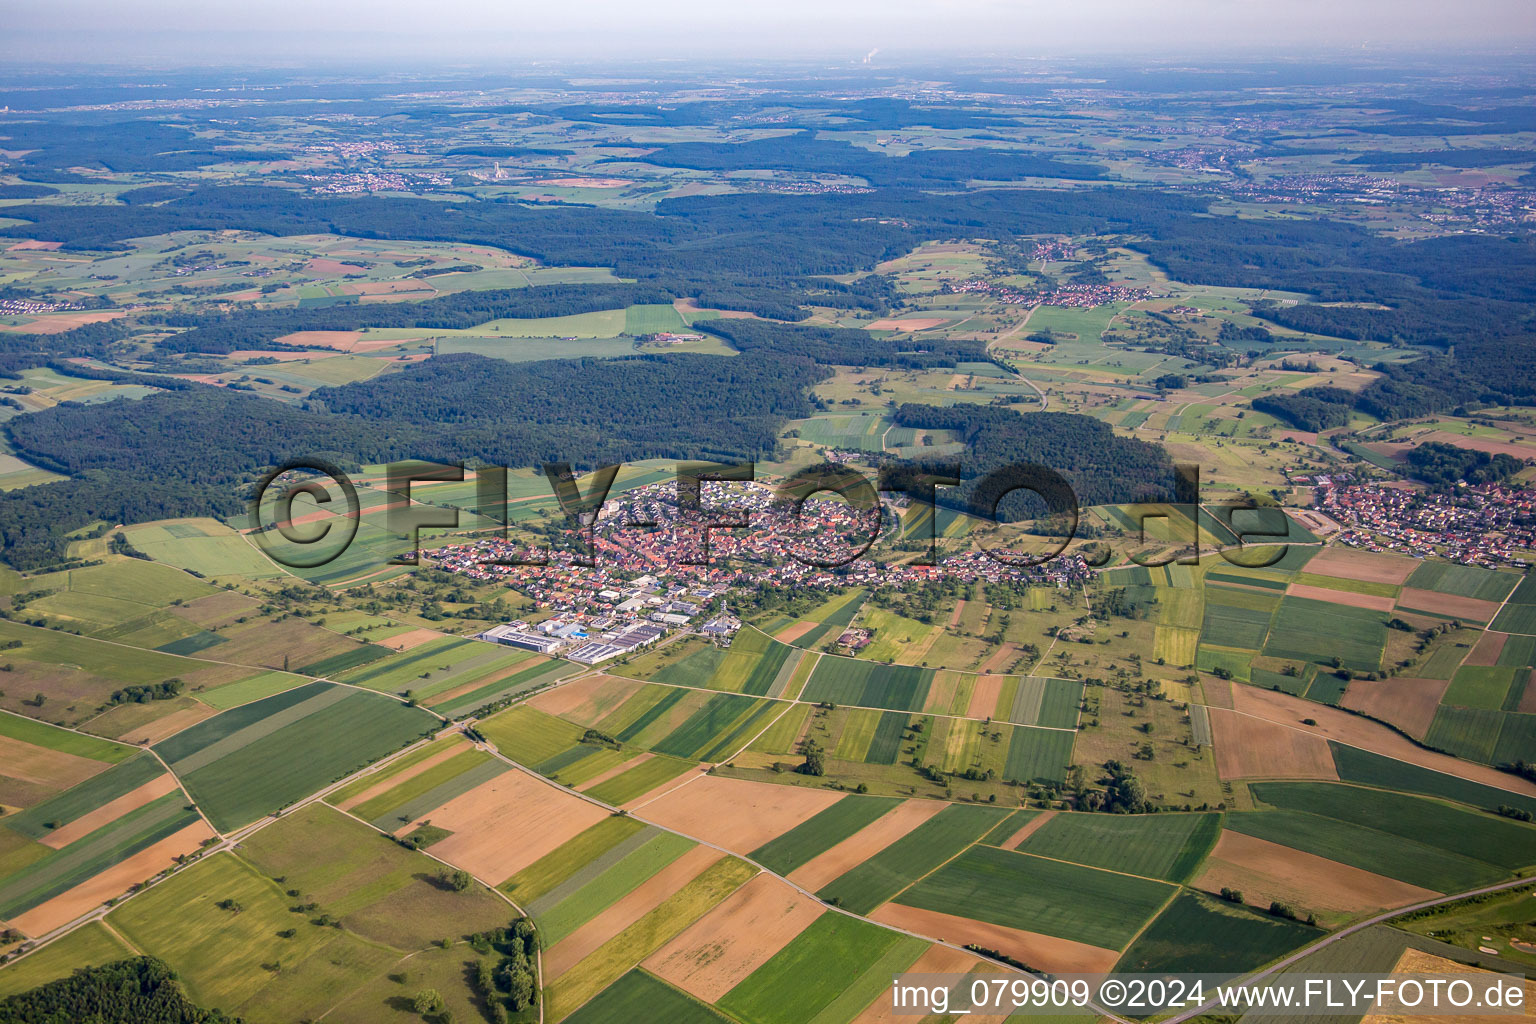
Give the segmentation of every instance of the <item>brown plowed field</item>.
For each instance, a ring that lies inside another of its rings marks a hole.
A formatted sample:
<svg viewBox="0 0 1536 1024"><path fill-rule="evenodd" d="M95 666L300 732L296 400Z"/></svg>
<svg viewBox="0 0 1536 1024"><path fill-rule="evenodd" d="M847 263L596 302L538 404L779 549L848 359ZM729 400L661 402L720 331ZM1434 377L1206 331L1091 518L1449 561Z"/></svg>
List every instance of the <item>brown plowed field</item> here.
<svg viewBox="0 0 1536 1024"><path fill-rule="evenodd" d="M646 969L707 1003L716 1002L809 926L826 908L769 873L760 873L644 962Z"/></svg>
<svg viewBox="0 0 1536 1024"><path fill-rule="evenodd" d="M454 833L432 846L433 855L466 870L495 886L609 815L605 809L574 796L523 771L513 769L481 785L403 827L397 834L407 834L425 820Z"/></svg>
<svg viewBox="0 0 1536 1024"><path fill-rule="evenodd" d="M702 776L678 791L665 794L644 806L641 817L687 835L706 840L736 852L747 853L788 831L842 798L840 793L709 776Z"/></svg>
<svg viewBox="0 0 1536 1024"><path fill-rule="evenodd" d="M1078 942L977 921L939 912L886 903L869 916L876 921L955 944L974 944L1001 952L1033 967L1055 973L1107 973L1119 958L1119 952Z"/></svg>
<svg viewBox="0 0 1536 1024"><path fill-rule="evenodd" d="M49 833L40 840L45 845L55 849L60 849L95 830L164 795L177 789L178 785L174 776L168 773L142 785L126 794Z"/></svg>
<svg viewBox="0 0 1536 1024"><path fill-rule="evenodd" d="M1357 679L1351 682L1342 701L1343 706L1392 724L1420 739L1426 735L1443 694L1450 685L1450 680L1394 677L1386 679L1370 680Z"/></svg>
<svg viewBox="0 0 1536 1024"><path fill-rule="evenodd" d="M1402 584L1420 564L1418 560L1398 555L1374 552L1338 545L1325 547L1307 563L1306 570L1311 573L1378 583Z"/></svg>
<svg viewBox="0 0 1536 1024"><path fill-rule="evenodd" d="M1297 698L1282 692L1266 690L1244 685L1232 686L1236 709L1247 714L1363 749L1504 790L1536 796L1536 784L1496 769L1426 750L1386 726L1339 709ZM1299 724L1303 718L1313 718L1318 725L1310 727Z"/></svg>
<svg viewBox="0 0 1536 1024"><path fill-rule="evenodd" d="M1231 831L1223 831L1194 886L1216 894L1225 886L1241 891L1249 904L1262 907L1275 900L1312 910L1348 913L1407 905L1436 897L1435 892L1272 842Z"/></svg>
<svg viewBox="0 0 1536 1024"><path fill-rule="evenodd" d="M1224 709L1208 709L1213 732L1218 772L1222 779L1280 778L1337 780L1337 774L1327 742L1323 737Z"/></svg>

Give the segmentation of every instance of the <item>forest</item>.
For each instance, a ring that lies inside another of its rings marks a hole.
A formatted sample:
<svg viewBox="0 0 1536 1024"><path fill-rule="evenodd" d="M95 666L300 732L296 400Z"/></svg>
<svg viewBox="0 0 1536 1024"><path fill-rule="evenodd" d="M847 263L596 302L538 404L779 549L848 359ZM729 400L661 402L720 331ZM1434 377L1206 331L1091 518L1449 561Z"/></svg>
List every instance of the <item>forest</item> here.
<svg viewBox="0 0 1536 1024"><path fill-rule="evenodd" d="M1354 394L1344 389L1327 386L1310 387L1297 394L1269 394L1253 399L1251 405L1253 409L1273 415L1304 431L1316 432L1348 425L1355 398Z"/></svg>
<svg viewBox="0 0 1536 1024"><path fill-rule="evenodd" d="M660 166L725 171L763 168L859 177L878 187L963 189L971 180L1014 181L1031 177L1094 180L1106 177L1102 165L1063 160L1019 149L978 148L921 150L897 158L846 143L818 138L808 131L742 143L685 142L665 145L639 158L625 157L613 159L642 161Z"/></svg>
<svg viewBox="0 0 1536 1024"><path fill-rule="evenodd" d="M188 1000L173 971L165 962L149 957L136 957L97 967L81 968L70 977L46 984L27 992L0 1000L0 1024L239 1024L218 1010L203 1010Z"/></svg>
<svg viewBox="0 0 1536 1024"><path fill-rule="evenodd" d="M655 214L567 205L534 208L511 202L446 203L399 197L313 197L288 189L260 186L204 187L177 195L152 185L151 202L139 202L127 191L124 205L81 207L41 203L9 206L6 215L29 223L0 228L0 237L35 237L86 250L123 250L129 239L183 230L244 229L272 234L331 233L357 237L417 239L491 245L556 266L611 266L618 276L708 306L746 310L785 321L805 318L804 303L881 311L890 303L889 282L875 274L843 283L830 276L854 274L908 251L925 238L970 237L979 233L1141 233L1157 231L1173 216L1204 210L1205 200L1159 192L1015 190L938 194L895 188L862 195L794 196L755 194L687 197L659 202Z"/></svg>
<svg viewBox="0 0 1536 1024"><path fill-rule="evenodd" d="M1175 489L1173 464L1159 445L1115 435L1109 425L1086 415L1055 412L1018 413L1007 407L961 404L948 407L910 403L898 406L892 418L900 426L957 431L967 446L960 462L960 488L939 492L941 504L948 493L954 506L984 518L1008 523L1066 509L1065 499L1071 499L1074 508L1108 504L1173 500ZM1027 463L1045 467L1064 480L1071 493L1061 492L1048 475L1028 470L1009 472L1008 468ZM1039 485L1045 496L1039 499L1020 492L1005 498L1009 487ZM945 464L915 465L938 473L948 468Z"/></svg>
<svg viewBox="0 0 1536 1024"><path fill-rule="evenodd" d="M7 421L4 431L19 455L71 479L0 493L0 558L19 568L35 568L61 559L67 534L99 519L128 523L196 514L227 518L244 510L244 489L264 472L289 458L318 455L345 466L405 459L448 461L475 458L506 467L565 460L582 467L650 458L740 460L771 452L784 420L812 412L804 391L828 372L804 358L748 352L736 358L686 354L640 356L613 360L556 360L518 364L466 354L439 357L375 380L315 391L302 409L227 389L198 386L96 405L68 403Z"/></svg>
<svg viewBox="0 0 1536 1024"><path fill-rule="evenodd" d="M1280 325L1348 338L1448 347L1457 338L1508 337L1536 331L1536 246L1528 236L1454 236L1402 242L1329 220L1260 220L1204 215L1207 199L1153 190L984 190L949 194L891 187L856 195L705 195L662 201L653 214L575 206L533 207L502 201L451 204L397 197L310 197L281 187L205 187L155 202L93 207L41 204L9 206L6 215L31 222L0 229L0 236L36 237L86 249L121 249L130 238L188 229L238 228L276 234L326 232L363 237L460 241L496 246L555 265L609 266L625 279L710 306L744 309L777 319L802 320L806 303L881 311L890 302L889 283L874 275L843 283L828 278L866 270L925 239L1051 233L1124 235L1174 278L1192 283L1282 289L1306 293L1314 300L1290 306L1260 304L1255 312ZM857 148L808 140L814 153L826 145L858 155ZM891 165L919 158L867 157Z"/></svg>
<svg viewBox="0 0 1536 1024"><path fill-rule="evenodd" d="M1407 453L1406 459L1410 474L1438 489L1447 489L1462 481L1472 485L1502 482L1525 468L1525 461L1506 454L1492 454L1437 442L1425 442Z"/></svg>

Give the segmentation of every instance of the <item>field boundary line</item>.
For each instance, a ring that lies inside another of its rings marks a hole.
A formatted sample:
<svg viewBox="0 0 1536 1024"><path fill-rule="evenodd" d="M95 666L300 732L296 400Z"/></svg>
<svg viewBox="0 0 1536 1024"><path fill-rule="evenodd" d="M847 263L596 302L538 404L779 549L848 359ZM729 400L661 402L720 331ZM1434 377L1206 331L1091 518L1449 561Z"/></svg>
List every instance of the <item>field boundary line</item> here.
<svg viewBox="0 0 1536 1024"><path fill-rule="evenodd" d="M1387 922L1407 914L1476 896L1494 893L1520 886L1536 880L1536 875L1529 875L1515 879L1383 912L1372 917L1329 934L1262 969L1245 977L1239 984L1250 984L1285 968L1330 945L1364 929ZM1213 1000L1202 1005L1165 1019L1160 1024L1179 1024L1208 1011L1215 1005Z"/></svg>
<svg viewBox="0 0 1536 1024"><path fill-rule="evenodd" d="M1068 865L1117 875L1172 886L1178 889L1183 888L1183 883L1170 881L1166 879L1110 868L1027 851L1015 848L1007 851L1021 855ZM1208 812L1190 812L1195 815ZM978 840L974 845L984 845ZM1094 813L1092 812L1068 812L1072 813ZM1030 838L1026 836L1025 843ZM1029 809L1021 807L1019 810Z"/></svg>
<svg viewBox="0 0 1536 1024"><path fill-rule="evenodd" d="M896 926L876 921L840 906L827 903L815 894L780 874L764 866L749 855L737 853L709 840L702 839L620 809L541 775L526 766L507 757L488 740L486 745L495 756L538 781L605 809L614 815L623 814L645 824L738 859L777 879L827 910L860 920L878 927L960 952L975 958L1000 971L1014 972L1029 977L1039 977L1033 973L999 961L995 961L961 945ZM1134 1024L1128 1020L1094 1005L1094 1011L1118 1024Z"/></svg>
<svg viewBox="0 0 1536 1024"><path fill-rule="evenodd" d="M1428 771L1467 783L1486 787L1521 796L1536 797L1536 784L1532 784L1532 791L1526 791L1488 782L1482 782L1435 768L1409 761L1395 755L1383 753L1357 744L1344 741L1327 739L1310 729L1264 717L1251 712L1211 705L1193 699L1187 702L1190 706L1204 706L1208 711L1213 709L1224 711L1307 735L1322 738L1327 742L1336 743L1349 748L1362 751L1422 770ZM1427 753L1434 754L1441 753L1422 746L1405 735L1392 730L1394 735L1402 736L1417 747ZM1381 786L1372 786L1364 783L1350 782L1340 779L1336 784L1354 785L1381 790ZM1466 763L1498 771L1491 766L1483 765L1479 762L1467 761ZM1383 724L1374 719L1362 716L1363 720L1379 725ZM1511 774L1508 781L1515 782L1524 781L1519 777ZM1452 798L1440 797L1429 797L1419 794L1423 798L1438 800L1447 800ZM1233 680L1233 684L1239 686L1252 686ZM1442 755L1459 761L1463 760L1450 755ZM1265 779L1247 780L1240 781L1271 781ZM1452 803L1464 803L1464 801L1451 800ZM1330 705L1320 705L1326 708Z"/></svg>
<svg viewBox="0 0 1536 1024"><path fill-rule="evenodd" d="M494 895L498 897L515 911L533 923L533 915L496 886L475 875L471 872L466 872ZM536 983L539 994L539 1024L543 1023L544 1011L542 960L543 947L541 942L535 942ZM349 812L326 802L325 807L358 822L395 842L399 842L392 834ZM414 852L424 856L452 870L465 870L431 853L429 848L415 847ZM403 959L408 959L425 950L416 950L408 953ZM347 994L349 999L356 992ZM324 1013L317 1019L324 1019Z"/></svg>
<svg viewBox="0 0 1536 1024"><path fill-rule="evenodd" d="M784 716L796 702L786 704L765 727L748 739L744 745L729 756L714 763L710 768L723 764L729 764L742 754ZM655 795L634 807L631 811L636 811L678 791L710 773L705 771L696 771L691 773L681 783Z"/></svg>

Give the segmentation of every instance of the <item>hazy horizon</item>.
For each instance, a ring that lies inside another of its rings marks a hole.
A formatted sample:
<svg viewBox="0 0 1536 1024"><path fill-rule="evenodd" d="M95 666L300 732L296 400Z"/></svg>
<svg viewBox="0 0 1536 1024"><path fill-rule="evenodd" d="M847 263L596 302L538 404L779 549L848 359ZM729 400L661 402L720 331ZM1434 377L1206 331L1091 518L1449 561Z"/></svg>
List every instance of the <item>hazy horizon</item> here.
<svg viewBox="0 0 1536 1024"><path fill-rule="evenodd" d="M873 64L962 55L978 58L1112 57L1157 59L1277 56L1381 57L1520 52L1536 47L1536 14L1525 0L1465 0L1450 17L1443 5L1423 0L1295 0L1281 8L1252 0L1081 0L1075 6L994 0L848 0L833 5L800 0L729 7L688 0L639 5L597 0L570 6L497 5L478 0L453 0L425 5L395 0L341 0L320 5L283 0L258 7L208 7L200 4L56 0L49 3L12 3L0 52L9 63L171 63L194 66L224 62L332 64L394 59L418 64L542 60L695 60L798 57Z"/></svg>

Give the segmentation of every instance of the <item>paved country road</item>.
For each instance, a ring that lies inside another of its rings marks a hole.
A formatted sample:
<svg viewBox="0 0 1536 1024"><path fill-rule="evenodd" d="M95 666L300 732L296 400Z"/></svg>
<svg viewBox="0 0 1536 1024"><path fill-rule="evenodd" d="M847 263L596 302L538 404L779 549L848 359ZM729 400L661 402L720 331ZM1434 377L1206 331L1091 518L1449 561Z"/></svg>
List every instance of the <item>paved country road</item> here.
<svg viewBox="0 0 1536 1024"><path fill-rule="evenodd" d="M1281 971L1318 951L1360 931L1416 911L1458 901L1467 898L1511 889L1536 880L1536 874L1423 902L1384 912L1331 934L1289 955L1270 966L1248 976L1243 983L1252 983ZM1161 1024L1177 1024L1214 1009L1217 1002L1213 999L1197 1007L1165 1019Z"/></svg>

